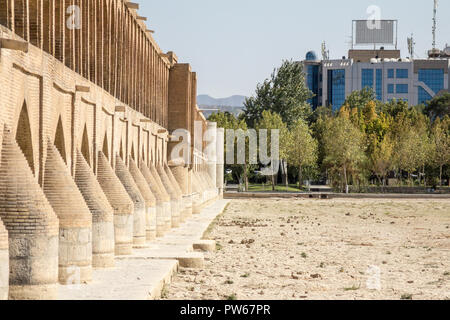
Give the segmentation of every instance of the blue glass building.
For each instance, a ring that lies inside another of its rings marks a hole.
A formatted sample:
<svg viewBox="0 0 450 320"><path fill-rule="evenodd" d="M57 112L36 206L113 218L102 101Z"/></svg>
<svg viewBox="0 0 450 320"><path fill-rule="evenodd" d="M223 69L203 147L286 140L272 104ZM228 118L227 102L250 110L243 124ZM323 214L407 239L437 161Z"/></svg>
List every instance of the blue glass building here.
<svg viewBox="0 0 450 320"><path fill-rule="evenodd" d="M450 59L419 59L415 60L396 58L389 58L383 59L375 58L356 60L343 58L343 59L317 61L316 55L312 52L307 54L310 60L305 61L308 87L316 96L309 101L314 109L320 106L332 106L335 111L339 110L347 98L352 92L366 88L373 89L376 99L383 102L387 102L394 99L407 101L411 105L425 104L443 91L449 91L450 75ZM360 54L366 58L367 50Z"/></svg>
<svg viewBox="0 0 450 320"><path fill-rule="evenodd" d="M423 83L436 94L440 92L440 91L444 89L444 69L418 69L418 80ZM433 98L427 90L422 87L424 86L419 85L418 96L418 104L425 104Z"/></svg>
<svg viewBox="0 0 450 320"><path fill-rule="evenodd" d="M331 105L333 107L333 111L336 111L340 109L344 103L346 98L346 88L345 73L346 75L345 69L338 69L334 70L328 70L328 105Z"/></svg>
<svg viewBox="0 0 450 320"><path fill-rule="evenodd" d="M305 65L306 73L306 79L307 85L313 96L312 98L308 100L313 110L314 110L320 105L321 101L322 92L321 87L321 65L318 61L317 54L313 51L309 51L306 55Z"/></svg>

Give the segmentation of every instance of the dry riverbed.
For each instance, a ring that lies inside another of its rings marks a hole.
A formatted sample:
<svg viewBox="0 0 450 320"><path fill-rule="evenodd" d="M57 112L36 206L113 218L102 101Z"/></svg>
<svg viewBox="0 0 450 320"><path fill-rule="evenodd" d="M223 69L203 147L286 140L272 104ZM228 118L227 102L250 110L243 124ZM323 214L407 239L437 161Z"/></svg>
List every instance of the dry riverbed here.
<svg viewBox="0 0 450 320"><path fill-rule="evenodd" d="M217 241L217 252L205 254L207 260L204 270L182 269L171 284L164 291L164 299L353 299L450 299L450 200L349 200L345 199L327 200L260 199L256 200L233 200L223 215L219 217L206 237Z"/></svg>

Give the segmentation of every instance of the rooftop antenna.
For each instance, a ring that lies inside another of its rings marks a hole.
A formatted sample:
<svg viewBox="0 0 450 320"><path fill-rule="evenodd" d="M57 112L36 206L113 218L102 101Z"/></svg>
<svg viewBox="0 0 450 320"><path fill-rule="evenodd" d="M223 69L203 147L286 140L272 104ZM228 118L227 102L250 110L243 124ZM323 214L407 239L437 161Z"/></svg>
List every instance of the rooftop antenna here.
<svg viewBox="0 0 450 320"><path fill-rule="evenodd" d="M410 38L407 38L408 46L408 51L410 55L411 59L414 59L414 55L415 45L416 44L414 40L413 34L412 33Z"/></svg>
<svg viewBox="0 0 450 320"><path fill-rule="evenodd" d="M322 44L322 49L321 47L322 53L322 59L325 60L329 60L329 50L327 50L326 44L325 40Z"/></svg>
<svg viewBox="0 0 450 320"><path fill-rule="evenodd" d="M433 20L433 26L432 30L433 38L433 44L432 46L434 51L436 48L436 39L437 21L437 16L438 0L434 0Z"/></svg>

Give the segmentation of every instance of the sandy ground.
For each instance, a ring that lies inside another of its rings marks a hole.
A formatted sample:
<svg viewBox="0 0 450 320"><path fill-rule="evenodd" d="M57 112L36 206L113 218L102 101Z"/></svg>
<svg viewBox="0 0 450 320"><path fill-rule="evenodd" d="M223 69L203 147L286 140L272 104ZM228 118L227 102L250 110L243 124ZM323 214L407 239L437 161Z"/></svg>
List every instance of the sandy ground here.
<svg viewBox="0 0 450 320"><path fill-rule="evenodd" d="M166 288L164 298L175 299L323 299L450 299L450 200L272 200L234 200L212 228L207 237L217 240L218 251L206 254L207 262L204 270L182 269L171 285Z"/></svg>

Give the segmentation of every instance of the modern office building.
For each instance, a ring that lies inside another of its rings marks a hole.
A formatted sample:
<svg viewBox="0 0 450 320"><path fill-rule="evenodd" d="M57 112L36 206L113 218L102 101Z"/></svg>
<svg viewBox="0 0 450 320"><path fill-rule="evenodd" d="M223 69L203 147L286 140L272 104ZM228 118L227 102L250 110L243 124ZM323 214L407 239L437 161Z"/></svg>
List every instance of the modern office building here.
<svg viewBox="0 0 450 320"><path fill-rule="evenodd" d="M425 104L435 96L449 90L450 76L450 58L446 56L419 60L405 59L400 58L400 50L386 50L382 48L377 50L350 50L348 58L344 57L336 60L318 60L316 55L313 51L308 52L304 61L307 84L314 96L310 101L314 110L319 106L332 106L334 110L339 110L346 98L353 92L368 87L373 89L377 99L383 102L387 102L393 99L403 99L411 105Z"/></svg>

